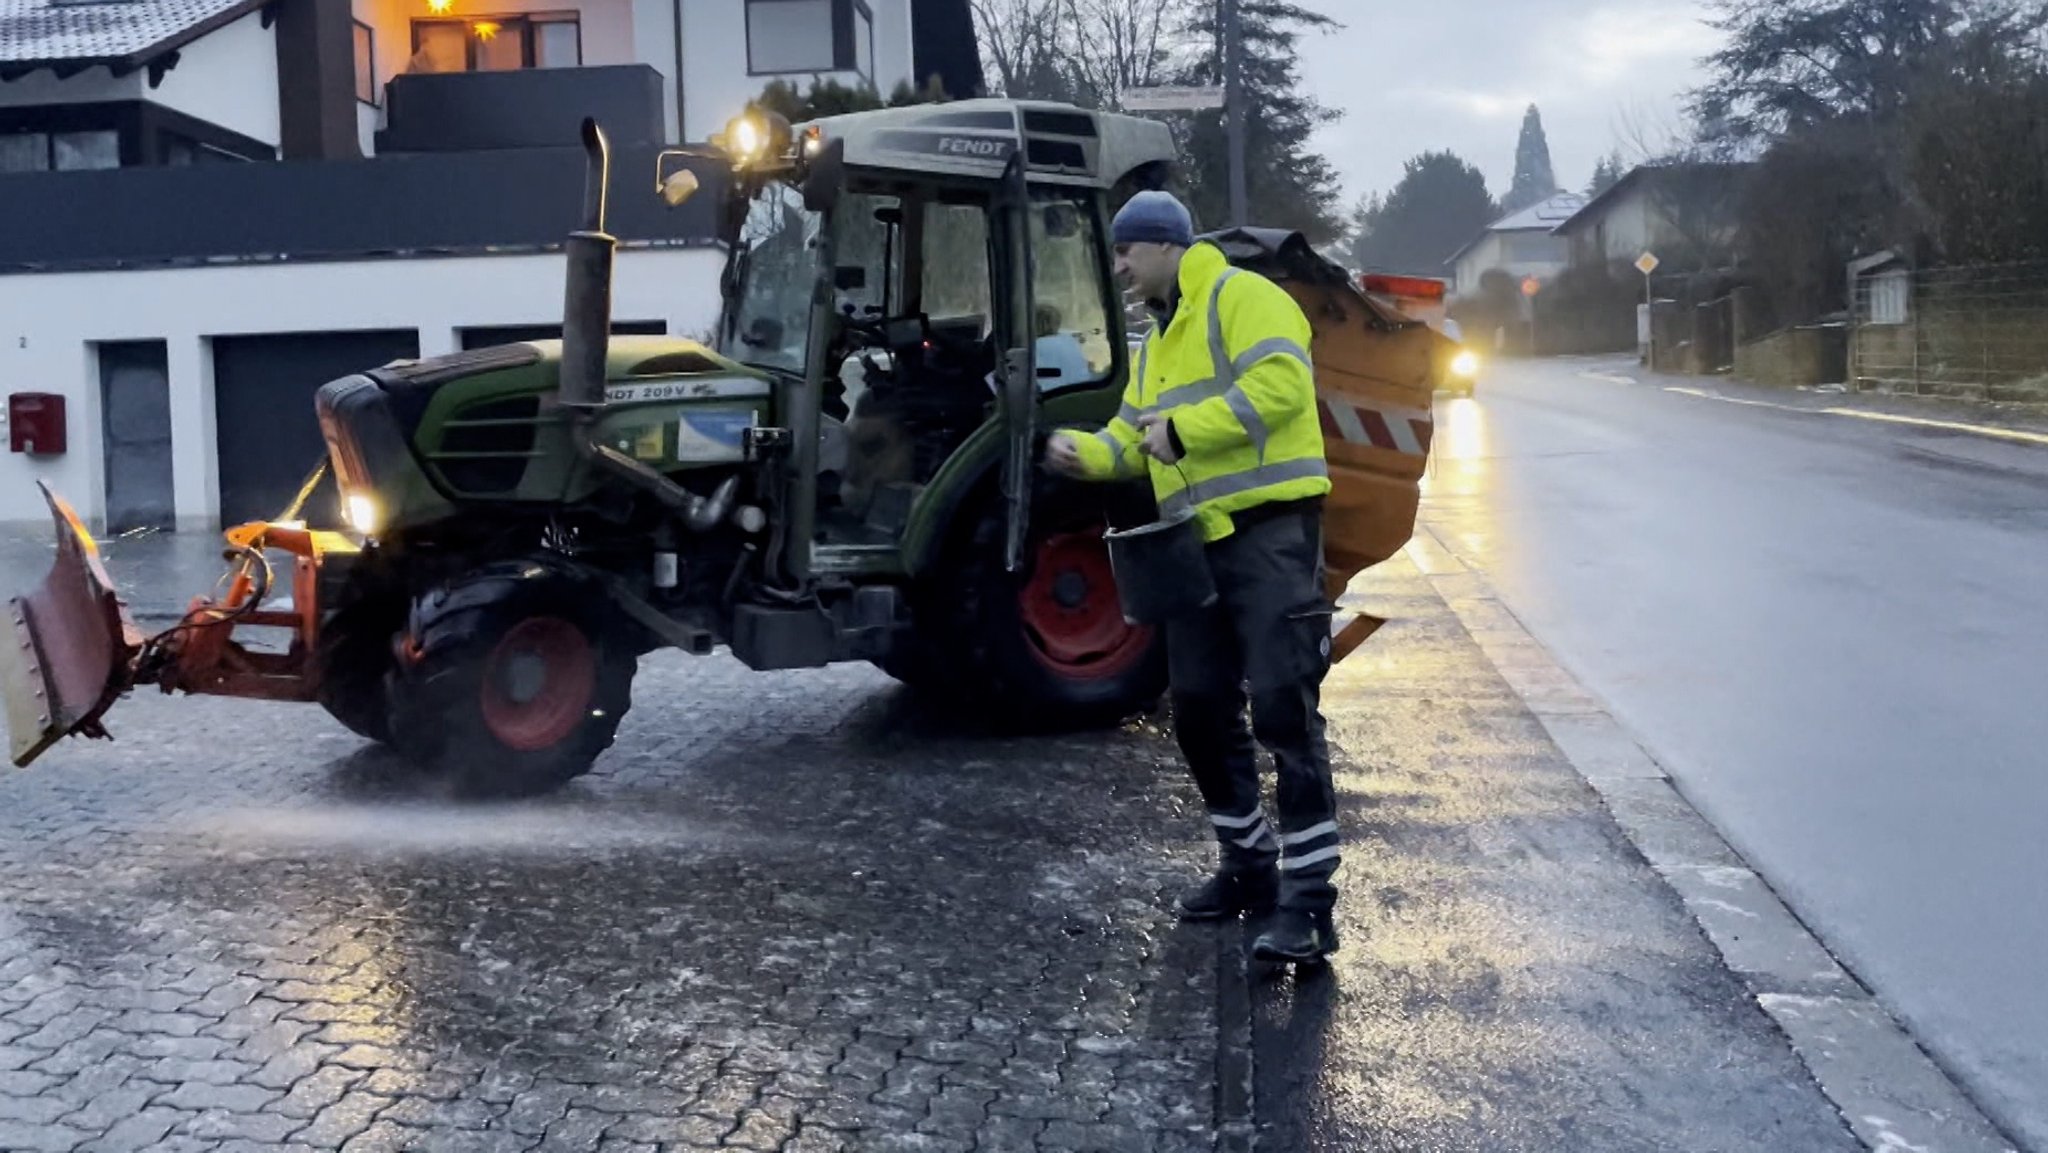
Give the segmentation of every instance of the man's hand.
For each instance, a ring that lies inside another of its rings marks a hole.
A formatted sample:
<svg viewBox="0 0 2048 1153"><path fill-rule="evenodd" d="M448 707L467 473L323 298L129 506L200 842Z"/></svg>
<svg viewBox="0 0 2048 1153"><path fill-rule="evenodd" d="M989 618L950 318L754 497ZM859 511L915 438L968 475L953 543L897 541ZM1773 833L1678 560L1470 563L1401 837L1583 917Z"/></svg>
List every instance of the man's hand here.
<svg viewBox="0 0 2048 1153"><path fill-rule="evenodd" d="M1048 440L1045 455L1045 462L1053 471L1072 478L1085 479L1085 469L1072 433L1056 432Z"/></svg>
<svg viewBox="0 0 2048 1153"><path fill-rule="evenodd" d="M1182 455L1174 449L1168 417L1157 413L1147 413L1139 418L1138 425L1143 431L1140 450L1167 465L1173 465Z"/></svg>

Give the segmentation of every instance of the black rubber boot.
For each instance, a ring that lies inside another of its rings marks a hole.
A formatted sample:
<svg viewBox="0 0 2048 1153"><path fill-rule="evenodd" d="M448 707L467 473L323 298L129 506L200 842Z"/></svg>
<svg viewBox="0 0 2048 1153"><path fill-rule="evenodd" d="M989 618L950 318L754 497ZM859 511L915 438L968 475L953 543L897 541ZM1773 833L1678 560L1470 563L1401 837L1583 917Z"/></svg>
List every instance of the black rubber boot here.
<svg viewBox="0 0 2048 1153"><path fill-rule="evenodd" d="M1253 945L1253 954L1258 960L1270 962L1288 962L1305 965L1322 964L1328 955L1337 951L1339 944L1330 912L1293 908L1281 908L1276 913L1268 928L1258 936Z"/></svg>
<svg viewBox="0 0 2048 1153"><path fill-rule="evenodd" d="M1193 921L1219 920L1243 914L1261 915L1272 908L1277 897L1278 882L1277 869L1269 866L1238 868L1226 866L1218 870L1202 885L1179 897L1178 906L1181 919Z"/></svg>

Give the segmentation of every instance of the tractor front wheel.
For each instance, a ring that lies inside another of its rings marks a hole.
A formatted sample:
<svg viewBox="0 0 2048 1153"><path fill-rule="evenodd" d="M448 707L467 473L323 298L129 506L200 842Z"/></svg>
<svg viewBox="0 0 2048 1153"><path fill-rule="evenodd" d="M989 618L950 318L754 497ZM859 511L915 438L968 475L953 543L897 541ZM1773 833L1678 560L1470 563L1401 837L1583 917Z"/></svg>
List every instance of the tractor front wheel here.
<svg viewBox="0 0 2048 1153"><path fill-rule="evenodd" d="M403 753L447 777L456 791L465 796L517 797L543 793L587 772L612 741L631 702L631 681L638 664L628 637L608 626L601 593L542 563L487 566L416 601L387 687L394 743Z"/></svg>

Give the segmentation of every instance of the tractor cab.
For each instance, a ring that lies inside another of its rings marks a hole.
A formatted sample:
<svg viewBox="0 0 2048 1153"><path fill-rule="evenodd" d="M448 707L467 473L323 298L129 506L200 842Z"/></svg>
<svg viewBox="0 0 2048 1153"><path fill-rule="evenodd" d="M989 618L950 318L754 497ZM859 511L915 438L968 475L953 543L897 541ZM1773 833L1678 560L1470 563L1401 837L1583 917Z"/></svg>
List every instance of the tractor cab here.
<svg viewBox="0 0 2048 1153"><path fill-rule="evenodd" d="M994 467L1001 472L1009 532L1006 562L1015 567L1029 517L1030 470L1042 417L1051 401L1113 411L1125 377L1127 355L1108 239L1108 198L1121 181L1157 182L1173 154L1165 128L1149 122L1027 102L988 100L858 113L792 126L769 113L750 111L715 139L734 170L724 216L729 254L717 342L719 353L775 379L781 417L792 433L790 510L803 530L789 534L787 563L794 574L914 572L961 496L954 480ZM659 180L672 204L695 191L686 168Z"/></svg>

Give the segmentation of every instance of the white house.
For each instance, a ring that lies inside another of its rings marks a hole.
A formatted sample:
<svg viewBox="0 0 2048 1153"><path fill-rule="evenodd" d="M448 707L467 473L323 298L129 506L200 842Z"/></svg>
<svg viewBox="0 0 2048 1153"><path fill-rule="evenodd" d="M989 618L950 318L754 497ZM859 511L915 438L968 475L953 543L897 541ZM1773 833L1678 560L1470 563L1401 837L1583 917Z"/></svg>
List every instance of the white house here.
<svg viewBox="0 0 2048 1153"><path fill-rule="evenodd" d="M96 529L203 528L274 513L322 450L309 398L321 382L387 361L559 331L562 302L561 237L575 226L583 168L574 127L594 112L612 135L618 185L645 169L649 196L613 195L611 229L623 239L613 298L621 330L703 334L715 320L718 252L706 204L669 212L651 194L654 151L711 134L772 79L871 82L881 91L937 74L952 95L976 95L980 72L963 0L0 0L0 300L0 423L20 394L62 398L64 445L0 453L0 521L46 521L35 480L58 486Z"/></svg>
<svg viewBox="0 0 2048 1153"><path fill-rule="evenodd" d="M1567 246L1572 264L1586 266L1636 261L1644 252L1652 252L1675 270L1682 257L1696 260L1726 246L1733 239L1735 211L1744 165L1699 163L1637 167L1557 225L1555 236Z"/></svg>
<svg viewBox="0 0 2048 1153"><path fill-rule="evenodd" d="M1531 275L1545 281L1567 268L1569 260L1569 245L1552 234L1554 229L1582 207L1586 198L1574 193L1560 193L1542 202L1501 218L1471 240L1448 261L1454 268L1454 293L1461 298L1479 294L1481 277L1493 269L1503 271L1518 282Z"/></svg>

